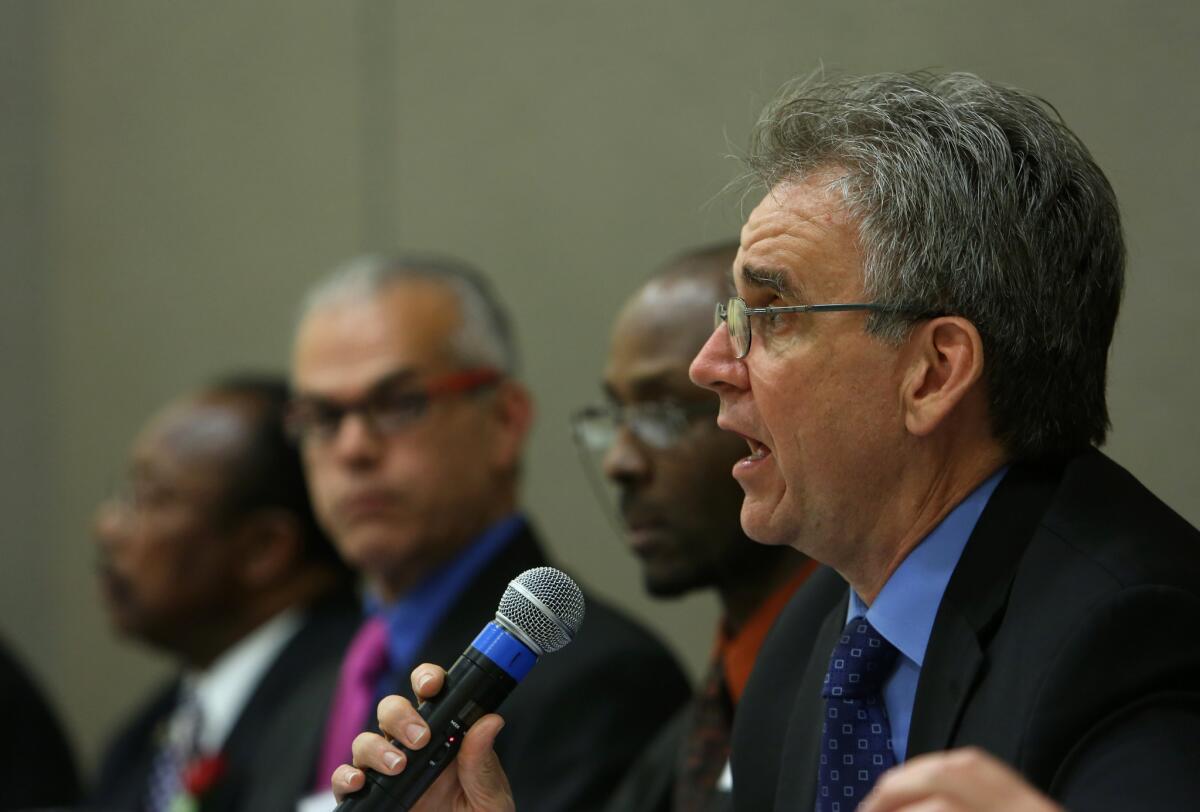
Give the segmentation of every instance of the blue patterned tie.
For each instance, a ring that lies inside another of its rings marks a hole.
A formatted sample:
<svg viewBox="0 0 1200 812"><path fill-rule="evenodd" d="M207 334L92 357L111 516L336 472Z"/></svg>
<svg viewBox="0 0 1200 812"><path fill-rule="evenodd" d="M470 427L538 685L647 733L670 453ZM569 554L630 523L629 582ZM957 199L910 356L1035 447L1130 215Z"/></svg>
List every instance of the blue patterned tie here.
<svg viewBox="0 0 1200 812"><path fill-rule="evenodd" d="M863 618L854 618L847 624L832 654L823 689L826 705L818 779L817 811L822 812L852 812L869 792L880 774L895 764L890 726L881 694L882 685L893 669L899 652Z"/></svg>
<svg viewBox="0 0 1200 812"><path fill-rule="evenodd" d="M163 731L162 739L148 776L144 809L148 812L167 812L184 792L183 775L189 760L196 754L201 722L201 707L193 686L183 683L180 688L176 706Z"/></svg>

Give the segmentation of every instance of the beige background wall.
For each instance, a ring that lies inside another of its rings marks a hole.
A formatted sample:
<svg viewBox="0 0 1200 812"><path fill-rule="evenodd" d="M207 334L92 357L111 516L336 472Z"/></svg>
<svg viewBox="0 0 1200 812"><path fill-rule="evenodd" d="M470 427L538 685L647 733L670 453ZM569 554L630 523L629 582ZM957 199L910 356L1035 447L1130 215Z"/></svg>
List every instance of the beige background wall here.
<svg viewBox="0 0 1200 812"><path fill-rule="evenodd" d="M396 247L450 250L490 270L515 311L541 416L528 461L528 503L565 567L663 629L694 668L705 657L715 610L706 598L654 606L640 594L635 571L588 493L565 431L569 411L593 397L610 315L640 277L681 247L735 234L738 200L722 193L756 112L784 80L822 64L858 71L928 67L964 69L1035 90L1053 101L1106 168L1123 204L1131 253L1128 292L1113 357L1110 393L1115 427L1108 450L1194 523L1200 523L1200 457L1196 251L1200 56L1200 7L1192 2L886 0L827 2L386 2L11 2L0 3L0 242L3 246L0 496L6 530L0 568L0 630L43 678L90 758L107 729L165 667L161 660L109 637L92 582L88 513L120 473L125 445L151 410L201 379L232 367L282 367L294 306L303 288L336 261L366 249Z"/></svg>

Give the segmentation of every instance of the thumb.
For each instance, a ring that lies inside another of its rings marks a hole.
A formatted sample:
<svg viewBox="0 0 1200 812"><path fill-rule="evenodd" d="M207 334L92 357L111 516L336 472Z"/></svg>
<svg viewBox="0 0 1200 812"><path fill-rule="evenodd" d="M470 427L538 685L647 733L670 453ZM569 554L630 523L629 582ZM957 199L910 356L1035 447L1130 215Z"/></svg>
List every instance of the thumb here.
<svg viewBox="0 0 1200 812"><path fill-rule="evenodd" d="M504 724L504 720L496 714L488 714L477 721L467 732L457 757L458 777L469 809L481 812L513 812L515 805L507 777L493 748L494 742Z"/></svg>

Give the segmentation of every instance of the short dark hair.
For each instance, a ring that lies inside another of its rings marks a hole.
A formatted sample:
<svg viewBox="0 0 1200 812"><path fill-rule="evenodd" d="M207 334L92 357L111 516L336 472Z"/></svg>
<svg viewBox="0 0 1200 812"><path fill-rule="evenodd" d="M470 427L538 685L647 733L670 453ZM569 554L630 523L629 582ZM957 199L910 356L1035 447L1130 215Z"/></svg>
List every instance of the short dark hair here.
<svg viewBox="0 0 1200 812"><path fill-rule="evenodd" d="M748 161L752 174L769 188L828 169L844 169L845 175L832 182L858 226L864 257L866 296L909 313L959 315L973 322L983 338L991 430L1015 459L1061 456L1104 441L1109 422L1105 396L1107 358L1123 289L1125 250L1115 193L1087 149L1049 104L1031 94L963 73L943 75L921 72L845 78L812 77L794 86L766 109L756 128ZM900 341L916 321L900 316L874 313L866 328L887 341Z"/></svg>
<svg viewBox="0 0 1200 812"><path fill-rule="evenodd" d="M232 463L223 504L228 517L239 517L261 508L276 508L284 510L295 518L302 534L304 556L309 560L349 573L348 569L317 521L307 487L300 452L285 432L284 419L291 392L283 376L259 373L235 373L218 378L202 391L202 396L231 399L248 406L250 438Z"/></svg>

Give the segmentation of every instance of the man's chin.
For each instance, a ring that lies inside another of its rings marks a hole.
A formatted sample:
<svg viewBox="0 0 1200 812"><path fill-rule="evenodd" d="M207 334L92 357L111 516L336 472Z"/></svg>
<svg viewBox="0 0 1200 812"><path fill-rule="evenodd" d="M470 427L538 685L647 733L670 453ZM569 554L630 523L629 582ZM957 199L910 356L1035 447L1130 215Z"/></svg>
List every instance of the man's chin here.
<svg viewBox="0 0 1200 812"><path fill-rule="evenodd" d="M344 531L334 536L334 543L344 560L357 570L371 570L403 556L403 551L410 546L406 541L403 533L395 528L384 523L357 523Z"/></svg>
<svg viewBox="0 0 1200 812"><path fill-rule="evenodd" d="M793 540L783 527L776 521L778 510L765 504L762 499L753 499L748 495L743 502L740 518L742 530L748 538L760 544L776 546L780 545L785 546L791 544Z"/></svg>
<svg viewBox="0 0 1200 812"><path fill-rule="evenodd" d="M702 583L692 573L644 573L643 580L644 589L652 597L659 599L669 599L678 598L698 589L709 585Z"/></svg>

